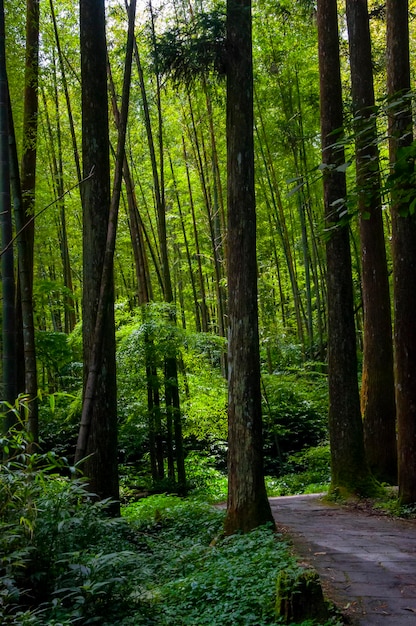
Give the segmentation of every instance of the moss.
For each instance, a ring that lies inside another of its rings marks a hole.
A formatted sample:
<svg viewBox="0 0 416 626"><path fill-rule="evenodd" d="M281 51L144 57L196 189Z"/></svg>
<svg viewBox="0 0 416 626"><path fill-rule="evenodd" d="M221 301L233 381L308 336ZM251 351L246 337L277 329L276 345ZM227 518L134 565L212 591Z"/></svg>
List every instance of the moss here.
<svg viewBox="0 0 416 626"><path fill-rule="evenodd" d="M317 572L313 569L304 569L297 572L289 570L282 570L279 574L277 581L276 592L276 616L283 619L286 624L303 621L308 619L325 620L329 619L329 613L327 605L324 599L321 584Z"/></svg>
<svg viewBox="0 0 416 626"><path fill-rule="evenodd" d="M329 490L328 499L338 500L339 499L344 500L352 498L350 497L368 498L379 497L385 494L385 488L370 474L369 474L361 478L356 478L353 476L346 477L345 475L336 480L335 480L333 476Z"/></svg>

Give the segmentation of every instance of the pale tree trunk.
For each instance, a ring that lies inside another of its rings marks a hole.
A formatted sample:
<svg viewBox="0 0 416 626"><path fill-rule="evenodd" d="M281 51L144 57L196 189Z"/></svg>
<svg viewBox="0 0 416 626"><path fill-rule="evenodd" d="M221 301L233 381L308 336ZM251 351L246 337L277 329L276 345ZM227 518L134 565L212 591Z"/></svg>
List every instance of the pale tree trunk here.
<svg viewBox="0 0 416 626"><path fill-rule="evenodd" d="M387 8L387 85L390 102L389 111L389 148L393 179L391 215L392 219L392 237L394 316L395 384L398 433L398 470L399 498L403 504L416 503L416 387L414 383L414 376L416 369L416 326L414 318L416 307L416 214L409 214L409 182L414 176L413 156L409 159L405 149L412 144L412 105L409 93L410 87L408 4L407 0L388 0L386 4Z"/></svg>
<svg viewBox="0 0 416 626"><path fill-rule="evenodd" d="M68 241L66 225L66 217L64 193L63 163L62 152L61 130L59 118L59 108L56 75L54 71L54 91L56 126L56 139L54 135L48 109L45 91L42 88L42 98L49 140L49 150L50 154L52 175L55 194L58 199L57 204L59 208L59 218L57 222L58 237L60 246L62 266L63 283L67 290L63 298L64 306L65 332L70 333L74 328L76 323L75 308L75 303L72 295L73 291L72 282L72 274L70 262ZM57 146L58 154L56 154L55 147L55 139Z"/></svg>
<svg viewBox="0 0 416 626"><path fill-rule="evenodd" d="M208 178L206 163L207 163L207 156L202 135L198 133L197 128L199 125L196 119L193 104L188 90L187 94L191 123L191 128L188 129L200 180L201 188L204 200L204 207L206 211L211 245L211 252L214 264L214 281L217 310L218 335L226 337L226 325L225 314L226 308L225 295L222 288L223 272L223 266L221 262L221 252L222 246L218 246L218 240L215 225L215 210Z"/></svg>
<svg viewBox="0 0 416 626"><path fill-rule="evenodd" d="M276 176L274 164L266 134L260 108L258 106L258 114L260 125L261 135L257 127L257 134L259 142L260 152L263 162L271 201L269 205L272 210L272 217L281 240L288 271L292 292L298 340L304 349L304 336L301 309L300 291L299 289L294 258L285 214L278 182Z"/></svg>
<svg viewBox="0 0 416 626"><path fill-rule="evenodd" d="M225 532L229 534L239 531L245 532L269 522L274 523L266 493L263 470L262 428L257 293L256 228L254 173L253 98L252 48L251 37L251 0L227 0L227 36L229 53L227 72L227 160L228 236L227 246L229 335L228 356L228 497Z"/></svg>
<svg viewBox="0 0 416 626"><path fill-rule="evenodd" d="M331 488L333 492L366 494L372 491L374 484L365 457L357 375L356 338L355 334L353 292L348 224L341 221L341 216L345 209L346 181L343 166L345 159L342 141L343 114L339 54L337 0L318 0L317 11L319 50L321 120L321 130L325 218L328 231L326 248L327 256L329 413L329 424L331 451Z"/></svg>

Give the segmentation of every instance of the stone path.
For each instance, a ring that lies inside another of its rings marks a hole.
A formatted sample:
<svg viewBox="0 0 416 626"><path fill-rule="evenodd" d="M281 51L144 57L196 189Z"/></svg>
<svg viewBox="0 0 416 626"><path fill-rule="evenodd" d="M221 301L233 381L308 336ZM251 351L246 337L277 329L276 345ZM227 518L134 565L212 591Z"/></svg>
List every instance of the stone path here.
<svg viewBox="0 0 416 626"><path fill-rule="evenodd" d="M394 519L368 512L330 504L324 504L317 494L271 498L270 502L278 529L288 533L296 552L304 562L312 565L318 572L327 597L331 598L351 623L366 626L416 626L416 522Z"/></svg>

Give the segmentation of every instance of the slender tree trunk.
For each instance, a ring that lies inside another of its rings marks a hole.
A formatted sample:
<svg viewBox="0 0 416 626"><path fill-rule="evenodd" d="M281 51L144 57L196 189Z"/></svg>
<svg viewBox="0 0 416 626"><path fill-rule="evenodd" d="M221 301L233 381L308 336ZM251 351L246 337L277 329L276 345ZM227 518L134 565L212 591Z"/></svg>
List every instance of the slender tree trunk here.
<svg viewBox="0 0 416 626"><path fill-rule="evenodd" d="M17 238L18 260L18 281L19 289L17 300L20 314L16 317L21 321L22 343L24 367L24 390L29 400L28 431L32 436L34 443L38 438L37 375L32 288L33 268L30 242L28 241L25 216L24 217L18 158L11 104L9 96L9 132L11 189L12 193L15 223Z"/></svg>
<svg viewBox="0 0 416 626"><path fill-rule="evenodd" d="M382 481L397 484L397 453L393 363L392 331L390 299L380 190L381 188L373 80L370 31L367 0L346 0L351 76L356 148L356 176L360 225L363 306L364 310L364 342L361 396L361 406L364 423L364 439L368 463L375 476Z"/></svg>
<svg viewBox="0 0 416 626"><path fill-rule="evenodd" d="M273 210L273 217L279 234L281 239L287 265L293 297L293 303L295 315L298 341L304 346L304 337L298 284L294 259L285 214L271 154L264 130L264 126L261 114L259 108L259 119L263 137L263 142L257 128L257 134L259 139L260 151L264 164Z"/></svg>
<svg viewBox="0 0 416 626"><path fill-rule="evenodd" d="M414 383L414 376L416 369L416 326L413 313L416 309L416 215L409 211L409 187L414 184L414 162L413 151L410 156L405 150L412 144L412 105L409 93L410 87L408 0L387 0L387 85L390 102L389 109L389 148L393 182L391 211L392 225L393 288L394 294L394 316L395 383L398 432L398 470L399 498L403 504L416 503L416 387Z"/></svg>
<svg viewBox="0 0 416 626"><path fill-rule="evenodd" d="M26 292L21 292L23 325L23 348L25 352L34 350L34 336L29 340L28 334L34 331L25 315L30 315L27 310L32 309L34 234L34 220L30 218L34 215L36 178L38 111L39 42L39 0L26 0L26 44L23 133L23 141L21 171L21 194L22 212L25 228L24 236L28 259L27 266L24 270L26 282L20 288ZM27 428L34 442L38 442L38 428L37 376L31 364L29 373L25 370L25 391L29 398L28 407L29 407ZM24 356L25 365L30 360L32 356Z"/></svg>
<svg viewBox="0 0 416 626"><path fill-rule="evenodd" d="M34 221L28 221L34 213L36 170L38 111L38 88L39 66L39 0L26 0L26 47L25 70L24 110L23 133L23 144L21 174L21 183L24 214L28 223L26 227L31 248L31 253L33 257L34 229Z"/></svg>
<svg viewBox="0 0 416 626"><path fill-rule="evenodd" d="M11 197L10 188L9 121L9 103L5 48L5 36L4 7L3 0L0 0L0 206L1 252L2 309L2 339L3 383L2 392L3 400L13 406L17 396L15 301L14 250L11 244L13 235ZM4 426L6 432L17 422L13 411L8 411L6 406L1 409L7 411Z"/></svg>
<svg viewBox="0 0 416 626"><path fill-rule="evenodd" d="M217 311L218 333L221 337L226 337L225 314L225 296L221 284L222 284L223 274L221 260L219 253L220 251L217 245L217 239L215 225L215 216L213 210L209 184L207 180L207 169L204 165L204 159L206 162L206 153L204 146L203 138L198 135L194 110L189 91L187 93L192 128L191 137L193 147L204 200L204 206L206 211L211 245L211 252L214 263L215 288Z"/></svg>
<svg viewBox="0 0 416 626"><path fill-rule="evenodd" d="M228 447L228 499L225 532L229 534L239 531L245 532L265 523L274 523L266 493L263 471L262 427L257 294L256 229L254 170L253 105L253 82L251 24L251 0L227 0L227 37L229 54L227 72L227 137L228 255L229 333L228 356Z"/></svg>
<svg viewBox="0 0 416 626"><path fill-rule="evenodd" d="M324 170L324 199L326 226L329 232L326 246L327 258L328 322L329 417L329 424L331 449L332 491L365 494L370 492L374 486L365 458L357 376L356 345L350 247L348 224L341 221L341 216L345 210L346 182L343 166L345 159L341 141L343 121L342 93L340 71L337 8L337 0L318 0L317 11L320 74L322 154Z"/></svg>
<svg viewBox="0 0 416 626"><path fill-rule="evenodd" d="M190 248L187 235L180 197L178 192L172 160L170 156L169 157L170 167L173 181L175 194L177 202L178 210L181 224L181 228L184 239L185 250L187 263L191 285L195 312L195 324L197 332L201 332L201 325L199 311L197 292L196 285L192 263ZM181 297L182 291L179 287L179 293Z"/></svg>
<svg viewBox="0 0 416 626"><path fill-rule="evenodd" d="M166 303L173 304L173 294L168 255L166 220L166 207L164 187L164 161L163 138L163 126L161 102L161 92L160 79L156 66L156 76L157 90L156 94L158 123L159 165L159 174L158 176L154 149L154 180L158 187L156 194L156 203L158 227L158 235L161 258L164 299ZM173 426L178 487L182 493L186 493L186 481L182 432L182 422L180 404L177 359L176 355L165 355L165 383L166 405L169 432L169 423L170 419ZM155 48L155 30L153 10L150 3L153 44ZM176 324L176 315L172 308L169 318L169 323ZM148 130L149 141L151 141L151 135Z"/></svg>
<svg viewBox="0 0 416 626"><path fill-rule="evenodd" d="M65 96L71 135L74 158L77 174L78 181L81 182L82 176L81 171L81 167L78 148L75 131L75 127L73 118L72 109L66 77L65 65L60 43L60 41L54 7L53 0L50 0L50 7L54 30L56 44L61 75L61 81Z"/></svg>
<svg viewBox="0 0 416 626"><path fill-rule="evenodd" d="M56 75L54 72L54 94L57 126L56 131L56 141L58 152L56 155L55 146L55 140L48 111L46 96L44 90L42 90L42 98L46 120L49 142L52 174L54 182L54 188L58 199L58 203L60 217L58 221L58 237L60 245L63 280L67 292L64 296L65 333L70 333L74 328L76 323L74 299L71 294L73 293L72 279L66 223L66 217L64 193L63 163L62 150L61 131L59 117L59 108Z"/></svg>
<svg viewBox="0 0 416 626"><path fill-rule="evenodd" d="M187 182L190 206L192 218L194 240L196 253L196 258L198 270L199 288L201 299L200 305L201 315L201 332L208 332L209 328L209 321L208 308L206 302L206 296L205 285L202 267L201 255L199 241L199 234L198 230L191 182L188 163L188 159L184 137L182 135L182 142L184 159L186 167Z"/></svg>

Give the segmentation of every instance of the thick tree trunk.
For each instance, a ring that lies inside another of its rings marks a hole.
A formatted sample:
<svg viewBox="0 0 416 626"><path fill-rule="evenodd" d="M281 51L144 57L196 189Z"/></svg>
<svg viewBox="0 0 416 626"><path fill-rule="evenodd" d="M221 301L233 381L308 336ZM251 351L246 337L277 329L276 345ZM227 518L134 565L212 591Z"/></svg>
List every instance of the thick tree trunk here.
<svg viewBox="0 0 416 626"><path fill-rule="evenodd" d="M391 214L392 218L392 240L394 307L395 320L394 326L395 374L396 405L398 428L398 469L399 497L403 504L416 503L416 387L414 383L414 376L416 369L416 326L414 318L416 307L416 214L409 214L409 180L414 178L414 168L413 157L409 159L405 149L412 144L412 104L409 96L410 88L408 0L387 0L387 84L390 101L389 112L389 147L393 181Z"/></svg>
<svg viewBox="0 0 416 626"><path fill-rule="evenodd" d="M392 334L389 286L381 202L379 160L372 67L371 46L367 0L347 0L346 4L349 39L350 61L356 149L356 175L360 228L363 306L364 310L364 343L361 400L361 406L364 423L364 439L368 463L375 476L382 481L397 484L397 470L396 413L395 409Z"/></svg>
<svg viewBox="0 0 416 626"><path fill-rule="evenodd" d="M116 370L115 364L114 299L112 283L108 285L104 302L99 303L108 228L110 204L110 177L107 90L105 12L103 0L80 0L80 24L83 130L82 142L83 166L85 177L94 167L94 175L84 183L82 189L83 211L83 321L84 371L84 399L83 414L75 459L79 460L88 456L83 468L90 481L90 488L101 497L118 498L117 443ZM100 346L99 371L95 372L96 382L93 392L94 401L90 403L89 411L85 410L87 392L86 388L91 376L90 369L98 367L91 357L98 341L95 331L99 304L105 309L104 320L105 331Z"/></svg>
<svg viewBox="0 0 416 626"><path fill-rule="evenodd" d="M341 217L345 210L346 186L345 173L342 167L345 159L342 145L336 141L342 139L343 114L339 54L337 7L337 0L318 0L317 12L319 51L321 108L321 131L324 184L324 199L327 234L326 250L327 254L328 332L329 410L329 421L331 452L332 490L367 494L374 486L365 458L357 375L356 345L350 249L348 223L342 223Z"/></svg>
<svg viewBox="0 0 416 626"><path fill-rule="evenodd" d="M228 356L228 418L229 430L228 475L229 481L227 514L225 522L225 532L229 534L239 531L244 532L273 520L266 492L263 473L262 428L257 297L256 228L254 181L253 92L251 28L251 0L228 0L227 9L228 64L227 71L227 135L228 255L229 333Z"/></svg>

